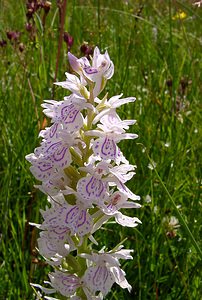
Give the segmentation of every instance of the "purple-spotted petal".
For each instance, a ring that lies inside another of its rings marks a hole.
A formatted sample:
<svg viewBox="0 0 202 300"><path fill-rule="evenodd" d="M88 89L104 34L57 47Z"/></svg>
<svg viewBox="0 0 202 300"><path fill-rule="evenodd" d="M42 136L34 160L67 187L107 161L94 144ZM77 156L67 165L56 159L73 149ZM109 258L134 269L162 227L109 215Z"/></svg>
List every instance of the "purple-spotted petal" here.
<svg viewBox="0 0 202 300"><path fill-rule="evenodd" d="M61 229L57 228L59 229L48 231L43 231L40 233L40 237L38 240L38 245L40 254L47 258L49 258L53 257L57 254L58 254L62 256L66 256L68 254L71 247L68 248L64 246L70 240L69 235L69 230L67 229Z"/></svg>
<svg viewBox="0 0 202 300"><path fill-rule="evenodd" d="M33 162L33 166L30 167L30 170L37 180L44 181L48 180L56 175L56 171L53 163L51 160L42 158L39 158Z"/></svg>
<svg viewBox="0 0 202 300"><path fill-rule="evenodd" d="M47 127L46 129L41 131L39 134L40 137L42 137L47 140L48 139L53 139L54 137L54 139L58 138L58 133L61 129L62 130L61 124L57 122L55 122L51 127Z"/></svg>
<svg viewBox="0 0 202 300"><path fill-rule="evenodd" d="M69 207L67 206L59 206L57 207L48 209L44 212L43 213L44 222L42 223L41 228L45 230L52 230L56 228L64 228L62 229L68 228L66 225L65 220L65 216L67 212Z"/></svg>
<svg viewBox="0 0 202 300"><path fill-rule="evenodd" d="M84 275L84 281L87 286L91 291L95 293L95 292L100 291L105 295L109 292L112 286L115 281L113 276L111 272L109 271L107 267L103 265L103 266L97 265L99 266L93 267L91 267L87 269Z"/></svg>
<svg viewBox="0 0 202 300"><path fill-rule="evenodd" d="M58 112L57 112L60 117L61 121L63 125L64 129L68 130L69 132L79 130L83 125L83 118L80 112L78 107L75 104L71 103L69 104L65 104L58 108Z"/></svg>
<svg viewBox="0 0 202 300"><path fill-rule="evenodd" d="M100 156L101 159L106 160L110 159L112 160L116 160L116 157L117 159L119 153L118 148L114 140L111 138L107 136L104 136L106 137L96 139L93 143L93 148L92 146L93 151L96 156Z"/></svg>
<svg viewBox="0 0 202 300"><path fill-rule="evenodd" d="M69 150L70 149L65 146L60 146L59 148L58 146L57 152L56 150L54 154L53 154L51 158L55 164L56 165L61 168L64 168L70 165L71 161L71 155L69 151Z"/></svg>
<svg viewBox="0 0 202 300"><path fill-rule="evenodd" d="M77 115L79 111L75 106L74 104L68 104L70 105L66 105L62 107L61 112L61 116L62 120L65 124L72 123L74 122Z"/></svg>
<svg viewBox="0 0 202 300"><path fill-rule="evenodd" d="M98 203L102 202L105 196L107 189L107 183L105 182L103 182L103 180L94 176L89 176L79 180L77 184L77 190L83 201L90 201L90 199L92 203Z"/></svg>
<svg viewBox="0 0 202 300"><path fill-rule="evenodd" d="M53 273L48 274L51 281L51 284L55 290L59 291L62 295L67 297L72 295L76 292L77 288L81 286L80 282L80 278L75 275L71 274L64 273L60 271L56 271Z"/></svg>
<svg viewBox="0 0 202 300"><path fill-rule="evenodd" d="M82 236L88 233L92 230L93 222L92 218L88 212L84 209L81 207L77 205L71 206L73 205L65 205L65 204L62 206L58 206L53 208L53 207L49 209L42 213L44 220L44 221L41 226L41 229L48 230L55 230L62 229L60 230L69 229L71 230L71 234L77 234L80 236Z"/></svg>
<svg viewBox="0 0 202 300"><path fill-rule="evenodd" d="M42 155L47 159L51 161L55 167L63 168L69 166L71 162L71 156L69 150L69 145L65 144L66 143L62 140L48 140L43 142L42 142L41 146L35 149L35 154L38 156Z"/></svg>
<svg viewBox="0 0 202 300"><path fill-rule="evenodd" d="M84 236L86 234L90 233L92 229L93 223L92 217L90 215L86 210L81 208L76 205L70 208L66 214L65 221L65 222L67 225L71 230L72 234L76 233L77 234L80 236Z"/></svg>

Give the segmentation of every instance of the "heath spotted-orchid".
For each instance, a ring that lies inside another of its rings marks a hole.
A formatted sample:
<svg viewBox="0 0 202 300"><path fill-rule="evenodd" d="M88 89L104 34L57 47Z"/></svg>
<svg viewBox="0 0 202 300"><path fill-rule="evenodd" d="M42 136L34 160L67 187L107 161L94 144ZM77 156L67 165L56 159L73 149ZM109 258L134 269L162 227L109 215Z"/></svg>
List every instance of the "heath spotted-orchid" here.
<svg viewBox="0 0 202 300"><path fill-rule="evenodd" d="M120 259L132 259L131 250L123 249L123 245L116 245L113 250L108 250L108 245L103 249L99 250L99 244L93 234L98 230L109 220L113 218L116 223L122 226L135 227L142 222L136 217L123 214L120 210L139 208L140 204L135 202L141 198L136 195L126 186L126 182L133 178L136 166L130 164L120 149L118 143L126 139L137 139L137 134L126 132L136 120L122 120L116 111L121 105L136 101L134 97L122 98L122 94L108 98L108 93L101 99L97 98L105 87L107 80L113 76L114 65L106 51L103 55L96 46L90 62L86 57L78 58L68 52L68 56L71 68L75 74L66 73L66 81L54 83L72 92L61 101L45 100L42 105L44 114L50 118L51 126L40 131L39 135L42 139L41 144L30 154L25 157L31 164L30 171L41 183L35 186L48 196L48 204L45 209L40 211L42 216L41 224L31 224L41 230L38 240L38 250L45 260L55 270L49 274L50 281L45 281L43 286L34 283L30 284L40 290L39 294L44 296L44 299L61 299L84 300L103 299L111 289L114 283L130 292L132 287L126 279L126 275L120 266ZM53 293L55 298L48 296Z"/></svg>

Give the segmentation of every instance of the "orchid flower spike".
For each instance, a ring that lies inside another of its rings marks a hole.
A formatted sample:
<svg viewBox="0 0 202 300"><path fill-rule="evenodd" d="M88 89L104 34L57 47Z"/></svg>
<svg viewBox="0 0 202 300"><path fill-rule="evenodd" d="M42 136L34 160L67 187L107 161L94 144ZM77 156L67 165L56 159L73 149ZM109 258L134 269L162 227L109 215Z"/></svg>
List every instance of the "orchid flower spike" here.
<svg viewBox="0 0 202 300"><path fill-rule="evenodd" d="M132 259L132 250L122 249L123 245L119 242L112 250L108 250L108 245L99 251L94 247L99 245L93 234L112 218L118 225L133 228L141 224L140 220L129 212L142 206L136 202L141 198L127 187L127 181L131 180L135 173L136 166L130 164L119 147L117 143L137 138L137 134L127 132L130 126L135 124L135 120L122 120L118 114L118 109L121 105L131 103L135 101L134 97L121 98L122 94L109 98L107 93L101 101L97 96L102 92L108 79L112 78L114 71L114 65L106 51L103 55L96 46L90 63L86 56L79 59L69 52L68 55L70 64L75 74L66 73L66 81L54 83L68 90L70 94L65 96L62 101L50 100L45 100L42 105L44 114L50 119L50 126L42 130L38 136L43 139L40 144L32 153L27 155L26 159L31 163L30 172L42 183L34 186L48 196L46 208L40 210L43 219L41 224L29 223L41 230L38 239L38 250L44 259L54 270L48 274L50 281L44 281L45 287L34 283L30 284L39 290L37 294L37 299L57 300L54 296L71 300L103 300L115 283L130 292L132 288L126 278L125 271L121 268L120 259ZM128 215L122 213L121 209L127 209ZM51 298L50 294L55 294Z"/></svg>

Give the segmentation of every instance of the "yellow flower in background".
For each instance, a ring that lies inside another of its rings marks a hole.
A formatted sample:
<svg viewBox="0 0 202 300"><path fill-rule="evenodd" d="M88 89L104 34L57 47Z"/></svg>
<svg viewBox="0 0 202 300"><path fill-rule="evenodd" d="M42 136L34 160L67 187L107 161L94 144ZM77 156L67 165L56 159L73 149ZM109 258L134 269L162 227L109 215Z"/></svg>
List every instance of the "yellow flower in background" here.
<svg viewBox="0 0 202 300"><path fill-rule="evenodd" d="M180 19L181 20L185 19L187 16L187 15L184 11L180 10L171 18L174 20Z"/></svg>

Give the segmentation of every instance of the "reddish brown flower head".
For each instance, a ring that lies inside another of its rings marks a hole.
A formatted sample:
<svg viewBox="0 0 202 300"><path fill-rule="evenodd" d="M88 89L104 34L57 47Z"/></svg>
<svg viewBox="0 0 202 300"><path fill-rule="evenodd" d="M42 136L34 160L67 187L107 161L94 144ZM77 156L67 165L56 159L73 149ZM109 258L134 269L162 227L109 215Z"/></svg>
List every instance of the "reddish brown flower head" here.
<svg viewBox="0 0 202 300"><path fill-rule="evenodd" d="M7 38L10 40L12 40L17 41L19 38L21 33L17 31L7 31L6 34L7 34Z"/></svg>
<svg viewBox="0 0 202 300"><path fill-rule="evenodd" d="M67 45L68 49L69 52L74 42L74 39L68 32L64 32L63 37L64 40Z"/></svg>
<svg viewBox="0 0 202 300"><path fill-rule="evenodd" d="M90 58L90 55L93 55L93 47L90 46L85 43L80 47L81 52L88 58Z"/></svg>
<svg viewBox="0 0 202 300"><path fill-rule="evenodd" d="M26 23L25 27L28 32L31 32L33 28L33 25L30 23Z"/></svg>

